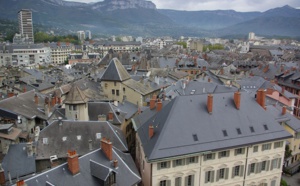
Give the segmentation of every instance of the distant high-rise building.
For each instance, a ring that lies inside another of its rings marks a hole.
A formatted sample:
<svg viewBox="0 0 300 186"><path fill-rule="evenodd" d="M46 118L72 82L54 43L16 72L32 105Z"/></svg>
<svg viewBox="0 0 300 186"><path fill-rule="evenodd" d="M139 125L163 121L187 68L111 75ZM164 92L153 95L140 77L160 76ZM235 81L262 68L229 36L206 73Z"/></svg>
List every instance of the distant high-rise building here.
<svg viewBox="0 0 300 186"><path fill-rule="evenodd" d="M86 36L86 38L90 40L91 39L92 39L91 31L90 30L86 30L85 32Z"/></svg>
<svg viewBox="0 0 300 186"><path fill-rule="evenodd" d="M32 16L32 12L30 10L26 9L23 9L18 12L19 29L19 33L23 36L22 37L28 38L28 42L33 43L34 43L33 26Z"/></svg>
<svg viewBox="0 0 300 186"><path fill-rule="evenodd" d="M250 32L248 36L248 40L254 40L255 38L255 33L254 32Z"/></svg>
<svg viewBox="0 0 300 186"><path fill-rule="evenodd" d="M79 40L82 42L84 41L86 37L85 36L85 31L77 31L77 35Z"/></svg>

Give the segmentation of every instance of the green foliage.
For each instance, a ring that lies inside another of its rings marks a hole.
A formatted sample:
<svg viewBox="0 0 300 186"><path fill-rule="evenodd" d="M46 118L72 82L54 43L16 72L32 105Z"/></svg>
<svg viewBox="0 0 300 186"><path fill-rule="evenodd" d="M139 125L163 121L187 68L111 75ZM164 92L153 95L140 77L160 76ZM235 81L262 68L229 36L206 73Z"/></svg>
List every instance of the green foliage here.
<svg viewBox="0 0 300 186"><path fill-rule="evenodd" d="M178 42L175 44L183 46L183 48L187 48L187 43L185 42Z"/></svg>
<svg viewBox="0 0 300 186"><path fill-rule="evenodd" d="M210 50L208 51L217 50L223 50L224 48L224 46L220 44L216 44L212 45L211 44L209 45L203 46L203 51L207 51L208 48Z"/></svg>
<svg viewBox="0 0 300 186"><path fill-rule="evenodd" d="M56 36L50 35L46 33L42 32L38 32L34 34L34 38L36 43L49 42L67 42L75 44L80 44L80 41L79 41L77 36L73 35L60 36Z"/></svg>
<svg viewBox="0 0 300 186"><path fill-rule="evenodd" d="M68 57L64 62L65 65L68 65L69 63Z"/></svg>
<svg viewBox="0 0 300 186"><path fill-rule="evenodd" d="M288 186L287 182L285 180L281 179L280 185L283 186Z"/></svg>
<svg viewBox="0 0 300 186"><path fill-rule="evenodd" d="M284 159L285 159L289 158L292 154L292 150L290 149L289 145L286 145L285 148L285 152Z"/></svg>
<svg viewBox="0 0 300 186"><path fill-rule="evenodd" d="M119 37L114 38L117 40L115 41L121 42L123 40Z"/></svg>

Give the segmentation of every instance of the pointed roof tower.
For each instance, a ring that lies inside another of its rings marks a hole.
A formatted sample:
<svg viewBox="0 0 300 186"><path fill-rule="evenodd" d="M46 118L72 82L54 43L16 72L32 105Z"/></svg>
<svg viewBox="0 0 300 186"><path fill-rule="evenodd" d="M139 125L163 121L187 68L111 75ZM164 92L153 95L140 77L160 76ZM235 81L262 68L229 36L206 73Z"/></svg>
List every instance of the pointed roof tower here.
<svg viewBox="0 0 300 186"><path fill-rule="evenodd" d="M126 80L130 79L130 75L129 74L118 59L117 58L113 58L110 62L108 66L101 79L103 81L117 81L122 82Z"/></svg>
<svg viewBox="0 0 300 186"><path fill-rule="evenodd" d="M83 104L89 101L88 97L77 87L79 86L73 86L69 92L66 97L65 103L68 104Z"/></svg>

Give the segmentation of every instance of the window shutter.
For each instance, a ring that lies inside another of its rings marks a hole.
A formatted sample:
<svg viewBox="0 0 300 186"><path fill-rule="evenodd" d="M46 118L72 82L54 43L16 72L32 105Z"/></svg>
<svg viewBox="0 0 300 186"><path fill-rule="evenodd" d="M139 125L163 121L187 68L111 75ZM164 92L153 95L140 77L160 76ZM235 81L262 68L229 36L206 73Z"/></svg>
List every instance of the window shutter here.
<svg viewBox="0 0 300 186"><path fill-rule="evenodd" d="M168 186L171 186L171 180L167 180L166 183L167 181L166 185Z"/></svg>
<svg viewBox="0 0 300 186"><path fill-rule="evenodd" d="M176 167L176 160L173 160L173 167Z"/></svg>
<svg viewBox="0 0 300 186"><path fill-rule="evenodd" d="M233 167L232 170L232 178L234 178L235 174L234 176L235 172L235 167Z"/></svg>
<svg viewBox="0 0 300 186"><path fill-rule="evenodd" d="M210 171L206 171L205 174L205 183L208 183L208 172Z"/></svg>
<svg viewBox="0 0 300 186"><path fill-rule="evenodd" d="M226 168L225 171L225 179L228 179L229 169L230 168Z"/></svg>
<svg viewBox="0 0 300 186"><path fill-rule="evenodd" d="M218 153L218 157L220 160L221 156L221 152Z"/></svg>
<svg viewBox="0 0 300 186"><path fill-rule="evenodd" d="M217 170L216 173L216 182L220 180L219 179L220 170Z"/></svg>
<svg viewBox="0 0 300 186"><path fill-rule="evenodd" d="M198 157L199 156L195 157L195 163L198 163Z"/></svg>
<svg viewBox="0 0 300 186"><path fill-rule="evenodd" d="M234 154L236 157L237 153L237 149L235 149Z"/></svg>
<svg viewBox="0 0 300 186"><path fill-rule="evenodd" d="M230 155L230 151L228 151L230 150L226 151L226 157L229 157Z"/></svg>
<svg viewBox="0 0 300 186"><path fill-rule="evenodd" d="M261 165L261 163L256 163L256 171L254 172L259 173L260 173Z"/></svg>
<svg viewBox="0 0 300 186"><path fill-rule="evenodd" d="M242 177L244 173L244 165L241 165L240 168L240 177Z"/></svg>
<svg viewBox="0 0 300 186"><path fill-rule="evenodd" d="M182 165L185 165L185 159L180 160L182 161Z"/></svg>
<svg viewBox="0 0 300 186"><path fill-rule="evenodd" d="M248 175L247 173L248 177L251 173L250 170L251 172L251 164L249 164L248 167Z"/></svg>
<svg viewBox="0 0 300 186"><path fill-rule="evenodd" d="M266 163L266 171L270 170L269 169L270 160L269 159Z"/></svg>
<svg viewBox="0 0 300 186"><path fill-rule="evenodd" d="M245 148L242 148L242 154L245 154Z"/></svg>
<svg viewBox="0 0 300 186"><path fill-rule="evenodd" d="M191 185L194 186L194 175L192 175L191 180Z"/></svg>
<svg viewBox="0 0 300 186"><path fill-rule="evenodd" d="M171 164L169 160L167 163L167 168L170 168L170 164Z"/></svg>
<svg viewBox="0 0 300 186"><path fill-rule="evenodd" d="M211 171L211 182L214 182L214 175L215 171Z"/></svg>
<svg viewBox="0 0 300 186"><path fill-rule="evenodd" d="M203 155L204 161L208 160L207 159L207 156L205 155Z"/></svg>
<svg viewBox="0 0 300 186"><path fill-rule="evenodd" d="M273 159L271 162L270 171L273 170L273 166L275 162L277 159Z"/></svg>
<svg viewBox="0 0 300 186"><path fill-rule="evenodd" d="M187 158L185 159L186 165L189 165L190 161L190 158Z"/></svg>
<svg viewBox="0 0 300 186"><path fill-rule="evenodd" d="M162 164L158 163L157 164L157 170L160 170L161 168L160 164L161 165Z"/></svg>
<svg viewBox="0 0 300 186"><path fill-rule="evenodd" d="M212 154L212 159L215 159L215 153Z"/></svg>
<svg viewBox="0 0 300 186"><path fill-rule="evenodd" d="M278 169L279 169L283 168L281 166L281 158L278 158Z"/></svg>
<svg viewBox="0 0 300 186"><path fill-rule="evenodd" d="M186 176L185 179L185 184L183 185L187 186L188 184L188 176Z"/></svg>

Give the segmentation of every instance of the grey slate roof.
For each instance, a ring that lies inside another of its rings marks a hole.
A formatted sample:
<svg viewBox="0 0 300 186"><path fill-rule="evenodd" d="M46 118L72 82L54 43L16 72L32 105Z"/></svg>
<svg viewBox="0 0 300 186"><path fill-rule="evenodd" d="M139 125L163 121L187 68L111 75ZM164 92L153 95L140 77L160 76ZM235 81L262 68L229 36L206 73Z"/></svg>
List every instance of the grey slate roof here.
<svg viewBox="0 0 300 186"><path fill-rule="evenodd" d="M136 81L132 79L129 79L125 81L124 80L123 84L132 89L138 92L143 95L146 95L151 93L159 89L160 89L160 87L152 88L152 86L150 85L146 85L140 82Z"/></svg>
<svg viewBox="0 0 300 186"><path fill-rule="evenodd" d="M97 139L96 133L101 133L101 137L105 137L110 139L116 148L120 149L122 151L127 151L128 149L125 138L122 132L119 128L114 126L108 122L92 121L68 121L62 120L62 125L59 125L59 121L54 122L50 125L43 129L40 133L37 148L37 152L36 159L49 159L50 156L55 155L59 158L64 158L67 156L66 153L69 149L75 149L80 156L85 154L91 151L89 148L89 140L92 140L92 144L93 150L98 148L100 144L100 139ZM43 144L43 138L47 138L48 144ZM63 141L63 137L67 137L65 141ZM78 139L78 136L81 136L81 139Z"/></svg>
<svg viewBox="0 0 300 186"><path fill-rule="evenodd" d="M121 63L117 58L113 58L109 64L101 79L103 81L117 81L121 82L130 79L130 76L126 69L125 69Z"/></svg>
<svg viewBox="0 0 300 186"><path fill-rule="evenodd" d="M2 162L2 166L4 170L6 180L8 180L8 172L6 171L9 171L12 179L13 179L31 174L35 173L36 169L35 158L35 156L28 156L27 153L26 147L26 143L22 143L18 144L14 144L10 145L8 152L4 157Z"/></svg>
<svg viewBox="0 0 300 186"><path fill-rule="evenodd" d="M107 175L107 171L116 173L116 186L129 186L137 184L141 181L141 179L137 169L134 165L134 162L130 155L122 152L115 148L113 148L113 159L118 160L118 167L114 168L111 161L108 160L101 149L98 149L83 156L79 158L80 173L73 176L68 169L67 163L61 165L50 170L25 180L26 185L35 186L45 185L47 182L53 185L60 186L65 186L69 185L76 186L81 186L85 185L90 186L104 186L100 179L102 179ZM97 170L102 170L96 175L98 176L93 176L92 173L96 174Z"/></svg>
<svg viewBox="0 0 300 186"><path fill-rule="evenodd" d="M277 122L272 115L268 113L256 103L256 101L245 92L241 92L241 107L238 111L233 102L233 93L226 93L214 94L213 109L213 113L209 114L206 107L207 99L207 95L179 96L166 105L163 109L145 122L137 129L137 133L141 141L146 156L149 161L171 157L196 153L201 153L209 151L214 151L270 141L288 138L292 136L284 130ZM149 140L148 133L149 124L154 126L154 136ZM228 137L224 136L222 130L227 130ZM236 128L240 128L242 134L237 134ZM197 135L199 141L194 141L193 135ZM249 126L254 128L255 132L251 133ZM267 125L268 130L264 129L263 125ZM140 116L143 117L143 112Z"/></svg>

